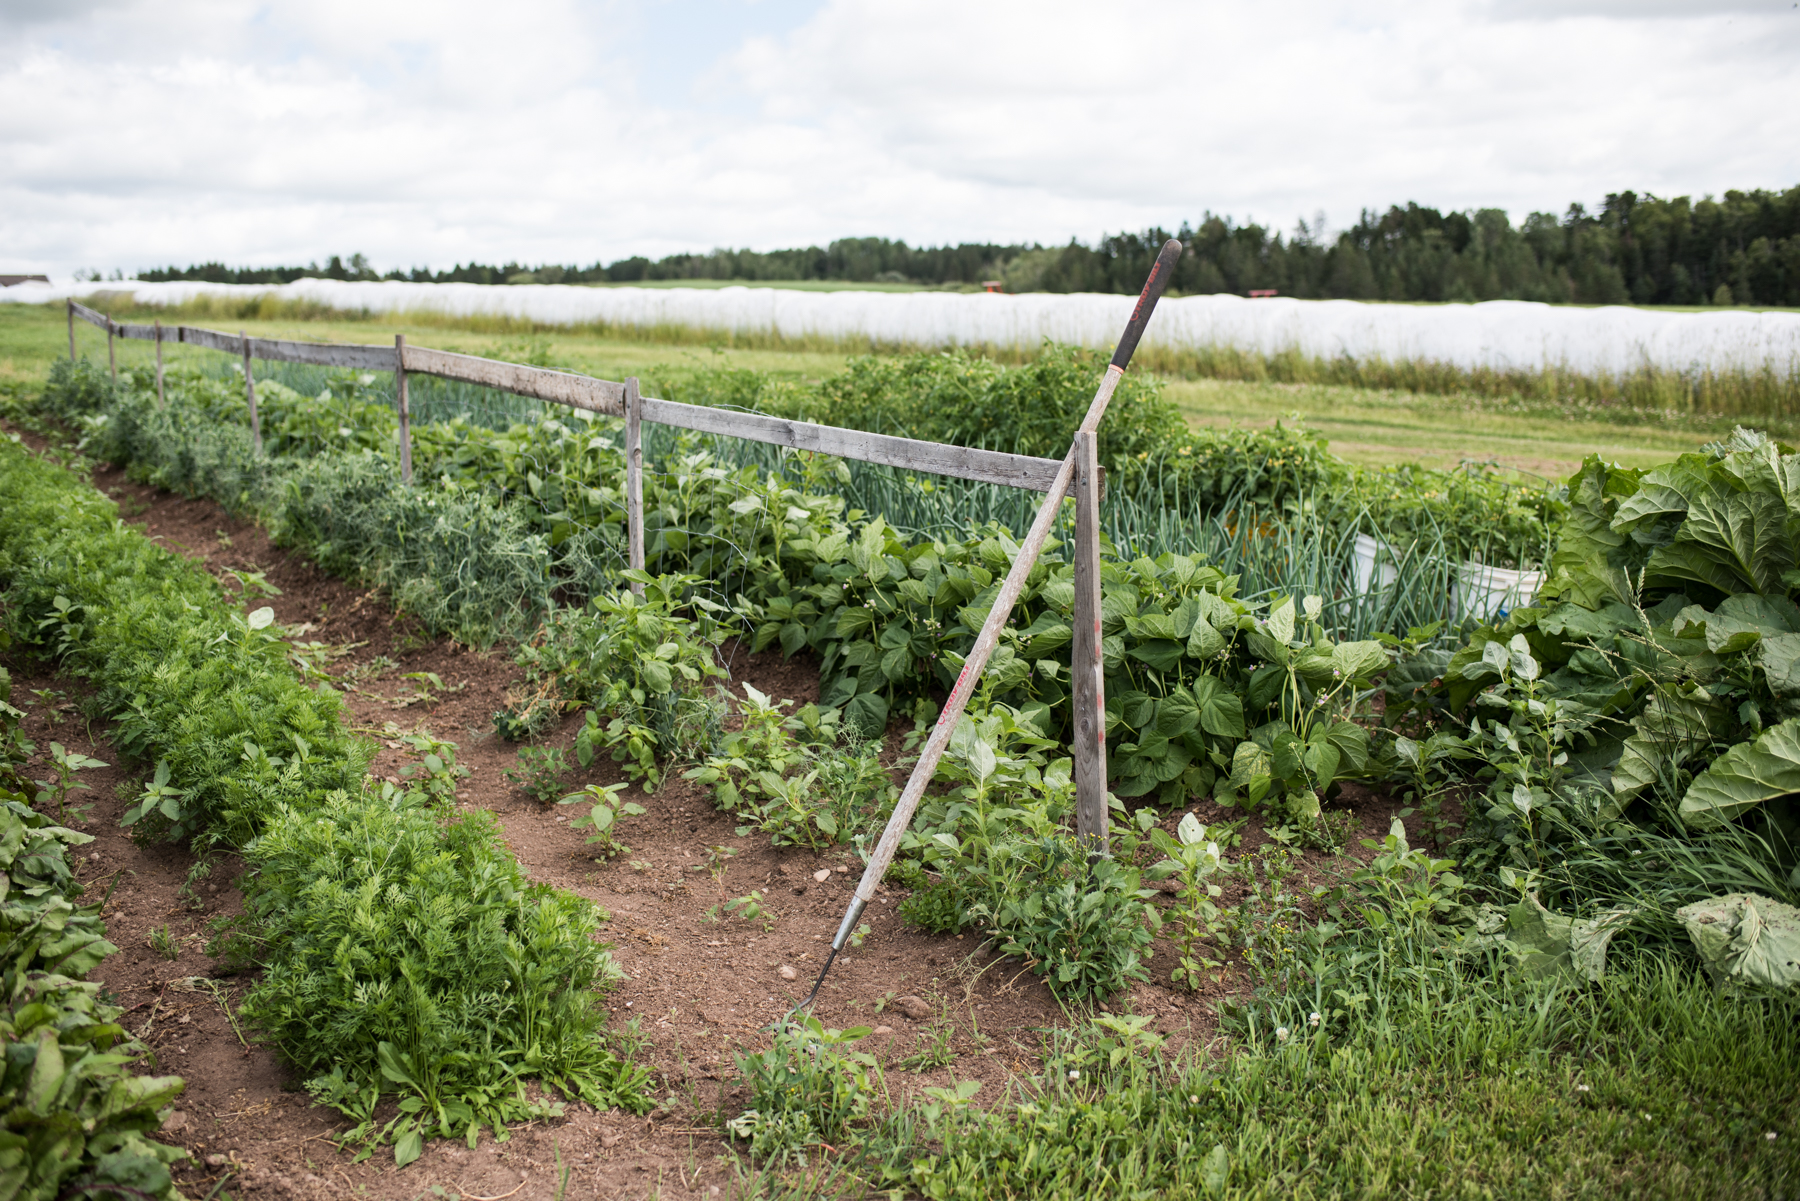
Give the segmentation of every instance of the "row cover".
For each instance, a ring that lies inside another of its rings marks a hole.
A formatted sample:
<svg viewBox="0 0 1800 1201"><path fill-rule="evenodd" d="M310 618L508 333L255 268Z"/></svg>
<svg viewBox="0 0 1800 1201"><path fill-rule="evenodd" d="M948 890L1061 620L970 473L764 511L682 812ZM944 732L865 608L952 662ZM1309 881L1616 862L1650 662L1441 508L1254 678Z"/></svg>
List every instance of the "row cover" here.
<svg viewBox="0 0 1800 1201"><path fill-rule="evenodd" d="M1647 367L1679 371L1772 370L1785 377L1800 363L1800 313L1735 311L1691 313L1614 306L1586 308L1517 301L1430 306L1214 295L1163 300L1144 342L1173 348L1227 348L1267 355L1296 350L1315 357L1447 363L1464 369L1533 370L1553 368L1593 375L1625 373ZM347 310L440 312L458 315L501 315L552 324L672 325L787 336L863 337L922 346L963 345L1035 346L1044 339L1096 347L1111 346L1136 300L1124 295L813 292L773 288L599 288L563 285L492 286L463 283L360 282L305 279L279 286L179 282L122 284L142 303L175 306L199 296L249 297L267 294ZM94 284L26 284L0 290L0 301L38 303L94 292Z"/></svg>

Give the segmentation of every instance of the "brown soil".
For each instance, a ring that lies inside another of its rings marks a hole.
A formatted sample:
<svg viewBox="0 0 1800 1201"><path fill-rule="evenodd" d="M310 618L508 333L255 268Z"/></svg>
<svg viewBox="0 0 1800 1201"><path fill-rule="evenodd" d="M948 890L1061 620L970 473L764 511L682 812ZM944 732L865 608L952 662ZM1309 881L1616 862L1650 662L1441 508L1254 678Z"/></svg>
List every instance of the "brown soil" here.
<svg viewBox="0 0 1800 1201"><path fill-rule="evenodd" d="M238 861L225 857L189 886L196 860L180 847L135 844L117 825L146 765L122 765L102 726L36 702L29 689L60 688L79 701L79 686L14 660L15 700L30 703L27 733L44 749L52 738L113 765L83 775L90 785L82 877L100 890L119 880L106 911L111 939L122 948L93 974L127 1006L126 1024L151 1047L159 1070L182 1074L188 1087L163 1135L196 1156L178 1178L188 1195L206 1197L222 1179L232 1196L550 1198L556 1194L555 1152L573 1167L568 1196L733 1196L736 1176L715 1115L739 1112L731 1053L763 1043L763 1030L808 992L858 877L852 854L770 848L765 837L736 837L734 820L716 811L704 790L676 776L653 796L633 794L650 812L621 822L629 853L596 863L562 807L540 807L504 777L519 749L494 735L491 718L521 674L504 650L481 652L419 636L378 596L328 576L212 503L153 491L104 468L94 478L133 524L213 571L260 571L282 593L267 600L282 624L311 624L297 639L344 650L326 665L346 690L350 720L381 744L373 771L395 776L409 756L393 734L422 726L459 744L463 802L495 812L521 865L534 878L591 898L610 914L615 959L629 978L607 996L615 1024L633 1024L651 1044L644 1053L664 1105L649 1119L572 1105L564 1122L525 1125L506 1143L432 1143L418 1162L399 1172L386 1148L359 1165L329 1140L347 1124L311 1104L274 1055L246 1030L247 1049L226 1015L250 984L205 954L209 923L239 910ZM867 911L868 940L838 958L814 1011L830 1027L877 1026L862 1046L884 1060L895 1101L955 1079L982 1081L980 1099L999 1098L1012 1075L1036 1071L1041 1030L1072 1018L1031 973L967 937L926 935L905 925L895 909L903 894L888 888ZM1149 968L1154 979L1112 999L1112 1010L1152 1016L1174 1046L1214 1039L1216 999L1245 991L1243 975L1228 968L1197 995L1167 984L1172 948L1160 940ZM733 682L797 701L817 698L816 664L734 651ZM1357 840L1384 834L1397 806L1386 797L1351 788L1337 805L1356 817L1351 853L1367 858ZM937 1022L953 1028L954 1067L917 1074L895 1067ZM762 890L773 920L755 923L711 913L724 899ZM1295 883L1325 881L1348 864L1308 852ZM433 702L415 701L408 672L435 672L449 691ZM613 762L568 776L570 787L622 779ZM908 994L925 999L932 1016L911 1021L888 1003ZM705 867L713 845L736 850L717 885ZM545 742L568 747L579 717L572 714ZM1241 854L1268 841L1253 821L1244 828ZM1209 825L1234 815L1205 802L1196 811ZM164 926L173 940L171 961L150 944Z"/></svg>

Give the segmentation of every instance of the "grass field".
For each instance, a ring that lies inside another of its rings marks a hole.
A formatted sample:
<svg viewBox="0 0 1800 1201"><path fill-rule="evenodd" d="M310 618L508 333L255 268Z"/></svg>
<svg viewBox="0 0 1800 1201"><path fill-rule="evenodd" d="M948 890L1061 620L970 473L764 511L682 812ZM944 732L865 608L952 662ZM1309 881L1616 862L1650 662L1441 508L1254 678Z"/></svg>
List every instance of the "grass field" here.
<svg viewBox="0 0 1800 1201"><path fill-rule="evenodd" d="M1334 452L1353 462L1374 465L1404 463L1449 466L1464 460L1492 461L1527 473L1554 478L1566 476L1586 453L1596 452L1633 467L1667 459L1730 431L1731 419L1600 406L1575 407L1470 394L1441 395L1329 385L1288 384L1200 378L1168 380L1168 392L1194 426L1267 425L1297 417L1330 440ZM619 338L586 330L534 331L486 322L396 318L247 321L189 318L183 320L216 328L243 328L255 336L384 344L400 333L421 345L515 360L529 360L610 378L636 374L653 392L660 372L703 365L742 367L814 379L842 369L850 354L842 348L749 347L670 336ZM67 353L66 319L59 307L0 305L0 380L40 381L51 361ZM121 366L153 361L150 344L120 340L117 349ZM91 326L77 323L80 353L104 357L106 338ZM215 352L165 346L170 363L188 357L219 358Z"/></svg>

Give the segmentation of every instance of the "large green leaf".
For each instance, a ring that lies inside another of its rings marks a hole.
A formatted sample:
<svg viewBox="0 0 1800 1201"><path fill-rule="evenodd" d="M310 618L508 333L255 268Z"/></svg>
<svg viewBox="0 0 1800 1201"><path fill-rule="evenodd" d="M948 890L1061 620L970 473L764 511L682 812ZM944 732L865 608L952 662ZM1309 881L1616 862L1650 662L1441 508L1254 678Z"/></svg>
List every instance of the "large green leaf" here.
<svg viewBox="0 0 1800 1201"><path fill-rule="evenodd" d="M1716 897L1682 907L1676 911L1709 974L1721 987L1748 983L1779 990L1800 991L1800 909L1754 894L1736 893Z"/></svg>
<svg viewBox="0 0 1800 1201"><path fill-rule="evenodd" d="M1243 702L1224 682L1213 676L1202 676L1193 681L1192 688L1195 703L1199 711L1199 725L1207 734L1219 737L1241 739L1246 735Z"/></svg>
<svg viewBox="0 0 1800 1201"><path fill-rule="evenodd" d="M1650 578L1665 582L1673 580L1698 582L1731 594L1747 590L1784 596L1783 573L1795 567L1795 549L1786 529L1787 509L1781 497L1769 493L1755 492L1725 496L1709 495L1696 498L1673 543L1652 553L1648 566Z"/></svg>
<svg viewBox="0 0 1800 1201"><path fill-rule="evenodd" d="M1631 560L1628 533L1611 528L1618 505L1637 491L1642 472L1610 465L1595 455L1588 457L1570 482L1569 508L1551 558L1548 582L1538 595L1540 604L1559 598L1596 611L1608 602L1625 600L1628 587L1621 567Z"/></svg>
<svg viewBox="0 0 1800 1201"><path fill-rule="evenodd" d="M1613 798L1602 815L1609 818L1620 814L1649 787L1664 778L1706 748L1724 730L1729 716L1724 706L1702 687L1690 686L1685 692L1666 687L1655 692L1633 724L1634 733L1625 740L1611 777Z"/></svg>
<svg viewBox="0 0 1800 1201"><path fill-rule="evenodd" d="M1333 669L1346 679L1366 680L1387 669L1390 662L1388 652L1379 642L1371 641L1342 642L1333 647L1331 654Z"/></svg>
<svg viewBox="0 0 1800 1201"><path fill-rule="evenodd" d="M1741 743L1730 748L1693 781L1679 806L1681 818L1692 827L1703 828L1719 825L1768 800L1800 791L1800 719L1790 719L1766 730L1752 743Z"/></svg>

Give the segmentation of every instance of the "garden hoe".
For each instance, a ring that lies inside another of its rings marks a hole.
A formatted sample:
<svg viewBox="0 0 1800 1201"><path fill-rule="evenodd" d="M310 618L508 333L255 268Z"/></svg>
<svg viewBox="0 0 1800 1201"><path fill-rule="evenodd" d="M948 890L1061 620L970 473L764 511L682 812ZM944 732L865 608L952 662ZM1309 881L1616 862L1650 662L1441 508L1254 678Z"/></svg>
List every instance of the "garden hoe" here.
<svg viewBox="0 0 1800 1201"><path fill-rule="evenodd" d="M813 1004L831 967L887 871L972 692L996 646L1000 634L1049 535L1075 471L1077 454L1071 448L1019 551L912 772L905 789L864 872L810 994L789 1012L788 1018ZM1173 238L1163 245L1078 433L1095 431L1169 280L1183 247Z"/></svg>

